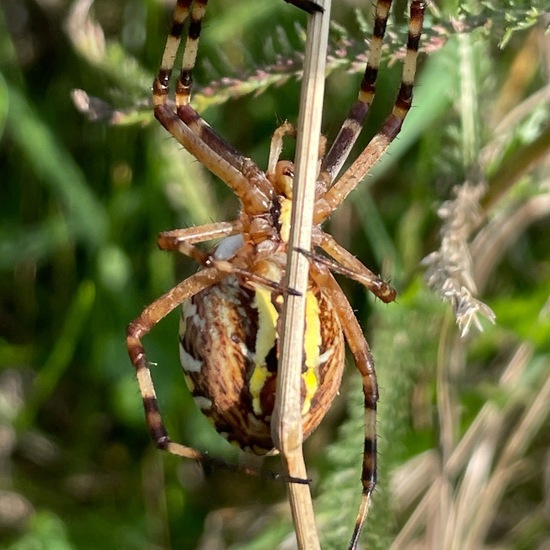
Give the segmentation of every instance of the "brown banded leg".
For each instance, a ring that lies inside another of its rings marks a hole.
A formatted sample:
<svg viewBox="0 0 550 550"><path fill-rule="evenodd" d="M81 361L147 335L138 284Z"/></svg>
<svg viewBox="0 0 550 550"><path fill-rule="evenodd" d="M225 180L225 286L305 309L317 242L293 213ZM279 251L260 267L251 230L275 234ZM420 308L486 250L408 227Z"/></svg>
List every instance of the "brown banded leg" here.
<svg viewBox="0 0 550 550"><path fill-rule="evenodd" d="M177 114L180 120L208 146L213 151L220 157L230 165L244 175L246 179L253 183L253 186L269 198L273 198L273 191L270 183L265 174L258 166L255 162L241 153L222 137L189 105L185 104L177 107Z"/></svg>
<svg viewBox="0 0 550 550"><path fill-rule="evenodd" d="M324 232L320 228L315 228L312 237L312 244L321 248L335 260L336 264L327 261L324 257L314 256L313 261L324 263L328 266L330 270L344 275L349 278L358 282L364 286L377 297L385 303L389 303L395 300L397 295L397 291L363 264L353 255L339 244L332 236Z"/></svg>
<svg viewBox="0 0 550 550"><path fill-rule="evenodd" d="M142 398L148 427L152 438L156 446L180 457L202 460L208 460L207 456L191 448L178 443L172 442L168 434L159 409L150 369L150 364L142 344L142 338L162 319L187 299L224 278L226 274L212 268L200 271L179 284L143 310L139 317L131 322L127 330L127 345L129 356L135 368L140 391Z"/></svg>
<svg viewBox="0 0 550 550"><path fill-rule="evenodd" d="M271 202L272 191L268 181L269 193L265 193L260 186L255 185L240 171L234 167L215 152L180 119L168 106L165 98L168 92L158 88L159 84L157 79L154 84L155 115L158 120L179 143L213 174L230 187L240 200L245 211L251 215L268 213ZM263 180L267 181L264 175Z"/></svg>
<svg viewBox="0 0 550 550"><path fill-rule="evenodd" d="M176 85L175 96L178 117L211 149L232 166L245 175L248 179L255 177L254 184L269 197L270 189L269 183L262 172L253 161L243 155L211 128L189 104L193 85L192 72L196 62L202 23L206 10L208 0L194 0L190 10L189 0L180 0L175 9L173 17L173 24L167 41L159 75L159 81L168 85L168 80L161 78L165 75L171 75L177 50L180 44L184 21L189 18L188 32L183 53L181 71Z"/></svg>
<svg viewBox="0 0 550 550"><path fill-rule="evenodd" d="M366 175L385 152L390 144L398 135L412 103L413 88L419 44L425 8L425 3L421 0L414 0L411 2L407 48L403 68L401 85L392 112L385 121L380 131L376 134L356 160L333 186L326 193L324 197L317 201L314 222L319 224L326 220L334 210L338 208L348 195ZM389 0L379 0L378 4L386 4ZM343 144L339 147L343 152L346 148ZM332 165L336 166L335 161L330 161Z"/></svg>
<svg viewBox="0 0 550 550"><path fill-rule="evenodd" d="M174 138L211 172L231 187L241 201L246 211L251 214L259 214L269 211L269 202L273 195L272 187L267 179L254 162L242 155L215 132L210 127L189 104L192 82L192 69L195 64L202 19L205 13L207 0L178 0L174 11L172 27L165 48L158 74L153 84L153 102L155 116ZM167 104L171 74L180 44L184 25L189 18L188 33L183 55L181 72L176 85L176 113Z"/></svg>
<svg viewBox="0 0 550 550"><path fill-rule="evenodd" d="M172 24L166 44L157 78L163 86L168 87L181 39L185 22L189 18L188 32L182 62L182 67L178 83L176 99L178 106L189 103L192 84L192 70L195 66L202 21L205 13L208 0L177 0L172 17Z"/></svg>
<svg viewBox="0 0 550 550"><path fill-rule="evenodd" d="M231 236L242 232L242 226L239 220L231 222L220 222L182 229L173 230L160 233L157 238L157 244L161 250L170 251L177 251L193 259L201 265L205 265L208 254L192 245L211 240Z"/></svg>
<svg viewBox="0 0 550 550"><path fill-rule="evenodd" d="M359 537L367 517L371 501L371 497L376 485L377 477L377 450L376 419L378 396L378 389L373 358L368 344L365 338L351 306L345 295L332 275L328 270L312 265L310 269L310 275L329 296L331 301L337 312L346 340L354 358L354 362L361 375L364 398L365 429L362 472L361 476L362 490L361 502L349 548L353 550L357 548Z"/></svg>
<svg viewBox="0 0 550 550"><path fill-rule="evenodd" d="M232 222L218 222L197 227L169 231L160 233L157 238L159 248L166 251L176 251L193 259L201 266L215 269L226 276L231 274L237 276L242 284L254 284L285 295L300 295L296 291L252 271L248 261L249 256L246 250L242 256L244 261L239 261L239 249L243 243L242 238L238 238L242 230L239 220ZM237 246L221 253L224 244L218 245L214 254L208 253L193 245L196 243L227 236L236 236Z"/></svg>
<svg viewBox="0 0 550 550"><path fill-rule="evenodd" d="M193 85L192 71L196 63L199 42L202 25L202 20L205 14L208 0L194 0L192 8L189 8L190 0L180 1L174 11L172 30L167 42L158 78L161 83L168 85L168 79L163 79L164 74L170 76L173 69L176 53L179 47L185 19L189 18L188 32L182 58L182 65L175 89L175 97L178 116L185 124L213 150L235 168L239 169L244 157L212 129L189 104Z"/></svg>
<svg viewBox="0 0 550 550"><path fill-rule="evenodd" d="M189 19L188 32L182 60L182 65L176 89L176 105L180 107L189 103L192 85L192 70L195 65L202 22L205 13L208 0L177 0L172 17L172 25L166 43L159 70L153 86L154 106L165 104L165 97L168 93L171 78L178 50L179 50L185 22Z"/></svg>
<svg viewBox="0 0 550 550"><path fill-rule="evenodd" d="M192 0L178 0L174 9L171 28L166 43L157 79L168 89L170 79L181 39L184 24L189 15Z"/></svg>
<svg viewBox="0 0 550 550"><path fill-rule="evenodd" d="M326 173L329 185L334 180L346 160L362 129L368 112L374 98L383 41L391 5L391 0L380 0L376 3L372 37L370 43L367 64L361 82L357 101L350 109L349 113L322 164L321 170Z"/></svg>

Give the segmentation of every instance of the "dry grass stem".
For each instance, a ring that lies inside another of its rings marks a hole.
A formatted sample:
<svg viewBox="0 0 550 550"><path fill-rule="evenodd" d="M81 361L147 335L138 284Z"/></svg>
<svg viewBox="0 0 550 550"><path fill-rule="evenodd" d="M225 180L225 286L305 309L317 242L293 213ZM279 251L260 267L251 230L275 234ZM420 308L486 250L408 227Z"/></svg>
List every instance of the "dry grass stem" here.
<svg viewBox="0 0 550 550"><path fill-rule="evenodd" d="M511 213L508 209L497 214L483 230L479 233L471 245L472 256L484 259L474 264L474 276L479 288L484 288L490 275L510 246L530 225L550 215L550 192L532 197L519 207L516 207Z"/></svg>
<svg viewBox="0 0 550 550"><path fill-rule="evenodd" d="M308 282L309 263L306 257L296 252L297 248L310 250L315 184L318 168L318 157L323 107L326 56L330 15L330 0L324 0L320 3L324 9L324 13L317 13L309 18L298 127L291 230L288 248L288 263L286 285L298 291L302 296L287 296L283 313L283 333L281 337L281 353L277 383L277 395L272 424L273 438L282 456L289 475L296 478L307 479L307 474L302 452L301 393L300 379L302 364L305 317L305 298ZM308 485L289 483L289 499L299 548L308 550L320 547L315 525L310 489Z"/></svg>
<svg viewBox="0 0 550 550"><path fill-rule="evenodd" d="M515 422L512 415L522 401L525 391L521 384L534 353L533 346L521 343L502 371L499 387L507 397L503 405L490 401L483 406L468 430L451 451L447 460L443 461L444 452L429 451L405 464L393 476L392 487L402 510L416 502L415 510L393 542L392 549L403 548L411 549L420 547L458 549L467 548L486 548L485 541L490 527L493 523L503 496L518 478L530 472L529 460L524 458L526 449L550 414L550 378L544 383L520 418Z"/></svg>

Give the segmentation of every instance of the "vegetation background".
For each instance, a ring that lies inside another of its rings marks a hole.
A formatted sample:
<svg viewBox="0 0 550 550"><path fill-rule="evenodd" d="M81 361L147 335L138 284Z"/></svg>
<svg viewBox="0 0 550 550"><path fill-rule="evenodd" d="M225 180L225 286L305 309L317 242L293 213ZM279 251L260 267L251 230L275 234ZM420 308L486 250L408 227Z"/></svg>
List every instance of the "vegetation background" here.
<svg viewBox="0 0 550 550"><path fill-rule="evenodd" d="M148 95L168 30L172 2L157 0L1 0L0 27L0 547L9 549L166 548L292 548L291 526L283 485L220 470L206 472L151 447L133 371L125 350L125 327L145 306L195 269L193 263L156 250L155 237L159 231L234 217L239 206L225 187L200 168L152 118ZM550 301L550 157L550 41L545 1L466 2L434 0L429 5L414 107L395 146L328 224L330 233L365 263L390 278L399 291L399 302L387 306L374 302L359 285L341 280L375 351L382 395L380 410L380 481L365 538L371 548L550 549ZM194 104L223 136L265 168L271 132L285 119L296 121L305 14L279 0L210 2L199 53ZM327 420L305 445L323 548L344 548L351 532L360 493L362 414L359 376L350 369ZM237 453L211 429L189 398L178 365L177 314L172 314L146 338L161 406L174 439L237 462ZM324 126L330 141L356 96L372 2L335 2ZM396 0L376 100L358 149L365 145L391 107L400 80L400 57L406 34L405 2ZM472 328L462 339L459 329ZM275 458L266 467L279 468Z"/></svg>

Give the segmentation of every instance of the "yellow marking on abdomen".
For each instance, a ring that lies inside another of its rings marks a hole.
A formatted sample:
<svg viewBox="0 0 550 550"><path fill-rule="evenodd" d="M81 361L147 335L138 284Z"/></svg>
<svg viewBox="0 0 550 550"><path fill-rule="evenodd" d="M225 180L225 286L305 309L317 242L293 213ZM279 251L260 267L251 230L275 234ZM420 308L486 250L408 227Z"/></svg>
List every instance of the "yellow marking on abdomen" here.
<svg viewBox="0 0 550 550"><path fill-rule="evenodd" d="M260 394L263 387L268 377L269 373L265 365L260 365L256 363L252 375L250 379L249 386L250 392L252 396L252 402L253 410L256 415L261 415L262 412L260 400Z"/></svg>
<svg viewBox="0 0 550 550"><path fill-rule="evenodd" d="M249 387L252 398L252 404L254 413L259 415L263 412L261 407L260 398L261 391L266 381L270 375L266 365L266 360L269 353L276 344L276 326L278 318L278 313L271 301L271 291L258 287L255 291L254 299L252 305L258 310L258 328L256 338L256 347L254 357L254 369L249 383Z"/></svg>
<svg viewBox="0 0 550 550"><path fill-rule="evenodd" d="M304 342L305 354L305 364L306 370L302 374L306 392L302 409L302 415L306 415L310 408L312 400L319 386L317 371L319 364L320 350L322 342L321 335L320 313L319 304L316 296L311 290L306 293L306 318Z"/></svg>

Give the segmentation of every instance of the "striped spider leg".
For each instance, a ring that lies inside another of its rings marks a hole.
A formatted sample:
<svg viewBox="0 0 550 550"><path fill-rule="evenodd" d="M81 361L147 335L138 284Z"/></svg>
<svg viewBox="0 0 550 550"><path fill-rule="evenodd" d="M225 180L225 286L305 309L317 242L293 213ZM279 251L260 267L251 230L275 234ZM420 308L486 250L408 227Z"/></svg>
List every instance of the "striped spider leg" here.
<svg viewBox="0 0 550 550"><path fill-rule="evenodd" d="M287 122L274 133L267 170L263 171L250 159L241 154L212 129L189 104L202 19L206 10L207 0L178 0L158 74L153 85L154 115L170 134L211 172L231 188L242 204L237 220L162 233L158 241L161 249L181 252L198 262L202 269L179 284L148 307L130 324L127 334L128 351L136 371L149 429L156 446L181 457L205 460L205 454L170 440L160 413L142 339L166 314L182 304L180 323L180 356L187 384L198 407L226 439L246 451L261 455L274 452L270 423L275 397L282 305L287 291L281 283L285 274L292 197L293 163L279 159L283 138L296 132ZM335 211L373 166L399 132L411 105L417 55L425 6L422 0L411 0L409 32L401 85L392 111L381 128L350 167L337 178L361 130L374 95L383 38L391 4L391 0L377 0L371 49L357 99L333 144L321 162L316 188L312 245L324 251L327 256L310 255L310 271L306 302L306 319L302 381L302 417L304 438L320 424L338 391L344 366L344 353L346 341L362 378L365 411L365 429L361 502L349 548L356 549L366 519L376 481L376 412L378 390L371 352L349 302L332 274L334 270L359 282L384 302L394 301L396 292L320 228L322 223ZM170 79L185 24L187 31L181 69L175 88L175 109L168 104ZM210 252L204 252L196 244L221 237L221 243Z"/></svg>

